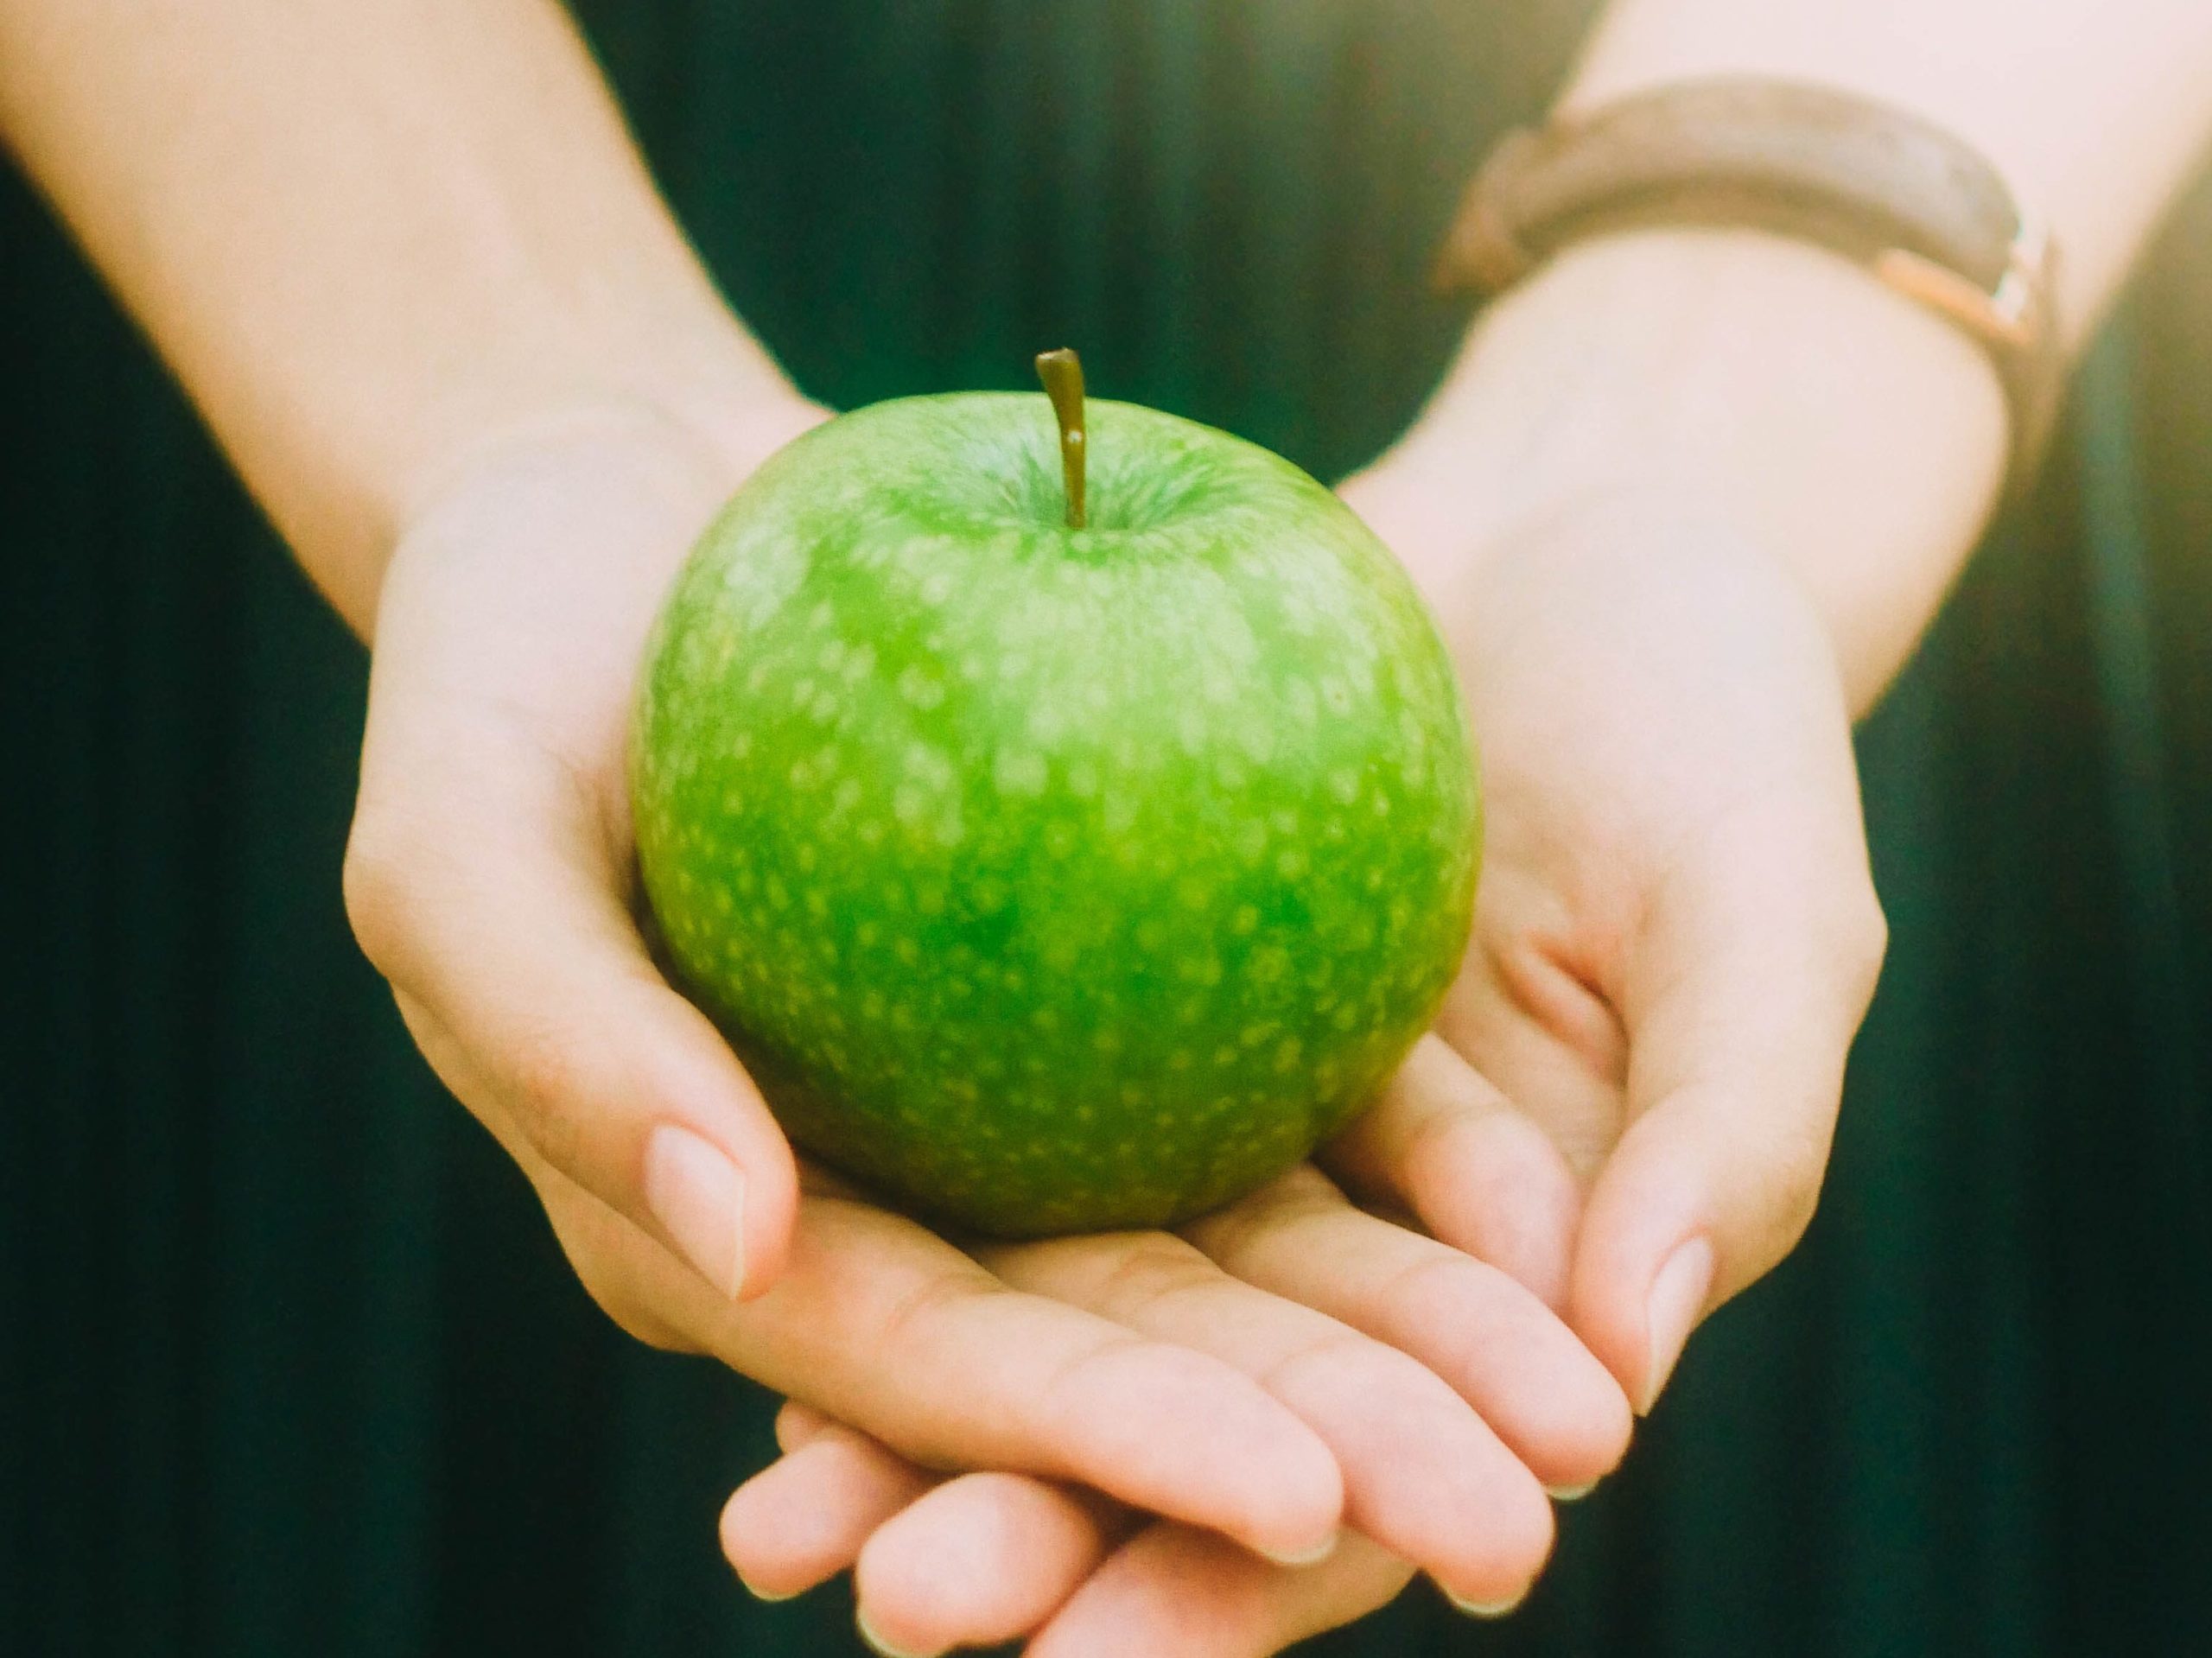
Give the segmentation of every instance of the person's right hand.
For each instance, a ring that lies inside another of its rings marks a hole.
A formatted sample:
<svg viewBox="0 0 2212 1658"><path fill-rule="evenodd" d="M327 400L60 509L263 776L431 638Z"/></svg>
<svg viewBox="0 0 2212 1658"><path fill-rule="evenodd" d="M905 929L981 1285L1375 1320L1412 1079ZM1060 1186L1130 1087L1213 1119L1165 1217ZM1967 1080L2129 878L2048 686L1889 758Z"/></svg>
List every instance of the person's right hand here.
<svg viewBox="0 0 2212 1658"><path fill-rule="evenodd" d="M1839 1102L1845 1057L1872 987L1883 937L1858 808L1847 703L1821 615L1778 561L1695 498L1673 490L1593 492L1465 561L1454 496L1379 473L1349 492L1424 580L1458 661L1484 749L1491 832L1469 963L1427 1042L1368 1112L1321 1155L1325 1168L1554 1305L1641 1408L1649 1408L1698 1318L1782 1258L1809 1217ZM1178 1528L1152 1525L1124 1543L1065 1491L982 1476L926 1488L907 1474L903 1502L865 1507L899 1479L839 1472L896 1451L836 1432L803 1444L733 1505L725 1547L747 1573L780 1560L766 1514L825 1508L841 1515L853 1566L863 1608L897 1645L916 1652L1035 1629L1035 1653L1065 1658L1140 1650L1198 1658L1248 1658L1369 1610L1395 1591L1388 1555L1353 1547L1325 1568L1288 1573L1226 1557ZM1063 1539L1050 1553L1020 1542L1027 1534Z"/></svg>
<svg viewBox="0 0 2212 1658"><path fill-rule="evenodd" d="M1334 1196L1223 1223L1217 1264L1165 1235L1138 1234L969 1254L822 1179L800 1197L797 1166L765 1104L716 1032L656 971L636 922L624 762L633 680L651 620L684 551L744 470L644 418L600 414L550 425L459 467L398 547L381 595L361 795L346 873L350 913L428 1058L531 1178L587 1289L626 1329L655 1344L702 1352L858 1427L919 1465L1004 1470L1070 1481L1279 1558L1312 1553L1349 1517L1475 1602L1517 1595L1549 1547L1549 1517L1539 1481L1579 1484L1613 1464L1629 1422L1620 1391L1548 1311L1503 1274L1356 1212ZM759 421L760 455L819 415L797 403Z"/></svg>
<svg viewBox="0 0 2212 1658"><path fill-rule="evenodd" d="M1309 1166L1182 1229L1182 1236L1123 1235L998 1247L977 1252L1004 1284L1071 1300L1150 1337L1190 1343L1250 1375L1319 1434L1343 1470L1345 1534L1320 1561L1267 1560L1157 1503L1131 1503L1123 1487L969 1455L935 1460L815 1394L786 1407L777 1425L784 1457L738 1490L721 1517L724 1553L754 1593L779 1600L852 1570L862 1633L880 1652L918 1655L1023 1637L1052 1658L1255 1658L1385 1604L1422 1570L1470 1615L1500 1616L1523 1598L1548 1553L1553 1528L1543 1487L1572 1497L1611 1469L1625 1448L1630 1418L1623 1392L1536 1298L1503 1272L1355 1207ZM1433 1037L1423 1042L1373 1111L1394 1134L1436 1112L1467 1086L1464 1061ZM1399 1202L1436 1175L1416 1148Z"/></svg>
<svg viewBox="0 0 2212 1658"><path fill-rule="evenodd" d="M922 1568L880 1600L888 1617L878 1637L912 1643L916 1607L931 1604L950 1621L937 1644L1018 1635L1083 1581L1123 1531L1144 1530L1130 1584L1137 1604L1102 1620L1117 1639L1209 1606L1327 1554L1393 1592L1418 1568L1469 1610L1503 1610L1525 1596L1554 1540L1547 1485L1577 1490L1610 1471L1625 1448L1631 1419L1621 1389L1548 1309L1503 1273L1354 1207L1310 1166L1175 1235L1129 1232L960 1249L819 1176L810 1176L790 1266L775 1288L741 1307L715 1299L605 1209L550 1196L549 1207L588 1283L632 1286L663 1277L659 1303L689 1316L663 1343L702 1349L865 1437L877 1459L835 1476L828 1492L785 1484L800 1500L757 1503L741 1565L756 1593L792 1594L849 1565L863 1540L925 1486L968 1473L998 1491L1054 1491L1059 1531L1084 1520L1058 1566L1039 1560L1020 1526L998 1528L1010 1555ZM909 1530L923 1543L938 1535L926 1513Z"/></svg>

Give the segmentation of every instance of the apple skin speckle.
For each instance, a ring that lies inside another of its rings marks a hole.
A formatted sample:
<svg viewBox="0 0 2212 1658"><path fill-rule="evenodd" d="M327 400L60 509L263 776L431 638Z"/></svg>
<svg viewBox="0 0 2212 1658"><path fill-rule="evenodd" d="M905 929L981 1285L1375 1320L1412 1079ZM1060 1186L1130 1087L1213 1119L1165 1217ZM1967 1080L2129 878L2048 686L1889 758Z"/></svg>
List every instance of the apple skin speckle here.
<svg viewBox="0 0 2212 1658"><path fill-rule="evenodd" d="M1090 527L1065 527L1054 422L1041 395L963 394L875 404L816 429L756 473L706 532L670 595L650 645L634 719L631 785L644 884L680 981L745 1058L794 1141L929 1220L1007 1237L1175 1223L1249 1191L1299 1160L1355 1114L1429 1022L1466 948L1481 823L1472 746L1448 660L1429 617L1394 558L1331 492L1281 458L1222 433L1135 405L1091 400Z"/></svg>

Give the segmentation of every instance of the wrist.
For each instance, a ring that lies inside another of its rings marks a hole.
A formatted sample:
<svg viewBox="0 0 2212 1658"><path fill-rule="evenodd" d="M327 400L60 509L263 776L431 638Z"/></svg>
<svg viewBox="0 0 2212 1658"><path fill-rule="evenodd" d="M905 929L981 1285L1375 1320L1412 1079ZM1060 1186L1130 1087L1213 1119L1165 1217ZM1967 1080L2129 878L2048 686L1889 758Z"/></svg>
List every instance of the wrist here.
<svg viewBox="0 0 2212 1658"><path fill-rule="evenodd" d="M1904 657L1981 529L2005 465L2006 415L1995 373L1975 343L1839 257L1816 248L1752 232L1665 230L1608 238L1571 247L1486 311L1420 422L1351 491L1437 600L1479 586L1485 562L1528 540L1516 532L1594 498L1662 499L1733 530L1780 560L1807 591L1827 624L1856 708L1870 702Z"/></svg>
<svg viewBox="0 0 2212 1658"><path fill-rule="evenodd" d="M392 480L375 545L342 566L352 580L328 595L357 633L369 636L390 560L413 530L480 480L540 461L556 470L608 468L651 478L672 514L693 513L702 524L743 479L786 442L824 417L827 411L802 396L732 320L725 335L677 340L602 359L620 365L597 372L587 359L537 377L480 381L448 421L454 438Z"/></svg>

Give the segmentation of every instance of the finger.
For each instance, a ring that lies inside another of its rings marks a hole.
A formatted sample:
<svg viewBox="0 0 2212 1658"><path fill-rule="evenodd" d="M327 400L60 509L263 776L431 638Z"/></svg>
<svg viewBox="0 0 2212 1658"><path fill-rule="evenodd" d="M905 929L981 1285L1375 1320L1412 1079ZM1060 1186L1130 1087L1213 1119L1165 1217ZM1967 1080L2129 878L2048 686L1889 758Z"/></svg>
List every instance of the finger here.
<svg viewBox="0 0 2212 1658"><path fill-rule="evenodd" d="M719 1529L723 1554L749 1591L762 1600L791 1598L850 1566L873 1532L928 1490L938 1479L864 1437L830 1423L815 1437L739 1487L722 1509Z"/></svg>
<svg viewBox="0 0 2212 1658"><path fill-rule="evenodd" d="M1292 1643L1364 1616L1396 1597L1412 1575L1412 1568L1364 1537L1351 1535L1326 1561L1300 1570L1270 1565L1210 1536L1171 1524L1154 1524L1115 1553L1057 1612L1027 1648L1027 1658L1268 1658ZM1467 1609L1494 1615L1510 1608Z"/></svg>
<svg viewBox="0 0 2212 1658"><path fill-rule="evenodd" d="M989 1252L985 1257L1008 1282L1090 1309L1140 1332L1214 1355L1249 1375L1313 1428L1343 1469L1347 1522L1436 1577L1451 1594L1485 1602L1517 1598L1541 1568L1553 1540L1553 1512L1535 1477L1452 1388L1414 1359L1321 1313L1230 1279L1193 1247L1159 1234L1072 1239Z"/></svg>
<svg viewBox="0 0 2212 1658"><path fill-rule="evenodd" d="M917 1655L1016 1640L1041 1625L1082 1584L1132 1526L1128 1511L1074 1488L1010 1474L989 1472L964 1475L938 1486L880 1526L861 1548L855 1573L859 1618L865 1636L877 1650Z"/></svg>
<svg viewBox="0 0 2212 1658"><path fill-rule="evenodd" d="M1705 1312L1768 1270L1794 1246L1811 1218L1829 1150L1848 1048L1872 995L1884 934L1861 849L1839 848L1819 857L1821 824L1764 816L1712 844L1663 887L1635 945L1624 1011L1631 1040L1628 1128L1588 1199L1571 1288L1572 1322L1643 1411L1649 1409L1693 1328Z"/></svg>
<svg viewBox="0 0 2212 1658"><path fill-rule="evenodd" d="M797 1401L786 1400L779 1408L774 1423L774 1432L779 1449L787 1453L797 1450L833 1426L830 1419Z"/></svg>
<svg viewBox="0 0 2212 1658"><path fill-rule="evenodd" d="M563 1241L603 1301L608 1278L624 1280L621 1294L659 1305L703 1349L746 1375L875 1439L913 1463L935 1469L992 1468L1084 1483L1131 1505L1220 1530L1274 1558L1307 1556L1333 1536L1343 1511L1342 1480L1330 1450L1295 1414L1233 1367L1194 1350L1141 1337L1125 1327L1058 1301L1013 1291L970 1257L912 1223L855 1200L811 1191L803 1201L787 1271L772 1291L741 1306L723 1301L618 1214L589 1200L548 1202L563 1217ZM561 1180L524 1147L517 1157L543 1191Z"/></svg>
<svg viewBox="0 0 2212 1658"><path fill-rule="evenodd" d="M1573 1173L1554 1141L1440 1038L1425 1036L1368 1110L1320 1153L1322 1165L1363 1197L1403 1206L1443 1242L1506 1273L1552 1307L1563 1307L1581 1198Z"/></svg>
<svg viewBox="0 0 2212 1658"><path fill-rule="evenodd" d="M791 1453L739 1489L723 1511L721 1531L725 1554L750 1590L765 1599L784 1599L849 1568L855 1569L860 1619L871 1643L880 1649L916 1653L1014 1640L1040 1624L1130 1528L1128 1511L1079 1489L1006 1473L971 1474L941 1482L874 1441L801 1406L787 1405L779 1415L778 1432Z"/></svg>
<svg viewBox="0 0 2212 1658"><path fill-rule="evenodd" d="M813 1197L785 1281L735 1318L764 1358L760 1379L810 1401L928 1466L995 1468L1081 1481L1130 1503L1225 1532L1276 1557L1308 1554L1332 1536L1343 1510L1343 1485L1331 1452L1297 1416L1230 1366L1189 1348L1141 1337L1124 1325L1049 1298L1016 1293L975 1261L916 1226L862 1204Z"/></svg>
<svg viewBox="0 0 2212 1658"><path fill-rule="evenodd" d="M757 1293L778 1272L797 1199L794 1159L763 1100L711 1024L658 976L623 904L624 873L581 777L523 728L499 720L425 708L419 690L373 696L360 798L345 868L347 906L364 950L393 985L428 1055L475 1112L505 1116L555 1168L669 1245L726 1298Z"/></svg>
<svg viewBox="0 0 2212 1658"><path fill-rule="evenodd" d="M1615 1379L1557 1317L1503 1272L1443 1243L1349 1206L1316 1171L1300 1171L1185 1230L1192 1242L1233 1277L1315 1309L1408 1355L1459 1392L1536 1478L1558 1495L1575 1495L1612 1470L1626 1450L1633 1423L1628 1403Z"/></svg>

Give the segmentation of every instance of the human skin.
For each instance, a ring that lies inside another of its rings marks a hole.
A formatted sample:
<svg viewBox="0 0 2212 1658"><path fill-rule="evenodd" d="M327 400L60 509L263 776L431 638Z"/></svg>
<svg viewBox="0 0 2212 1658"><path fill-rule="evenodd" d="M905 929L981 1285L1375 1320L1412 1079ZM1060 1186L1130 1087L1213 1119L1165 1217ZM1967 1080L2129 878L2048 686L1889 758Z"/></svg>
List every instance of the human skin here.
<svg viewBox="0 0 2212 1658"><path fill-rule="evenodd" d="M113 0L0 0L0 126L172 363L305 565L375 651L371 721L347 893L358 925L433 1063L532 1178L588 1287L646 1339L708 1351L822 1408L878 1497L779 1464L784 1500L843 1522L862 1596L875 1633L906 1647L1014 1617L1051 1652L1124 1651L1166 1619L1190 1652L1253 1652L1367 1609L1419 1565L1467 1602L1502 1604L1523 1589L1549 1539L1537 1483L1576 1485L1609 1467L1626 1432L1623 1393L1648 1407L1696 1318L1779 1258L1810 1213L1841 1070L1879 946L1849 768L1847 725L1910 649L1986 513L2004 442L1995 381L1969 345L1823 254L1747 236L1650 236L1593 244L1493 308L1421 423L1346 493L1408 562L1453 638L1491 764L1491 866L1471 968L1441 1030L1329 1163L1342 1180L1420 1217L1433 1240L1362 1215L1310 1172L1178 1241L1156 1237L974 1259L798 1172L758 1098L709 1028L653 974L629 916L619 730L644 622L697 524L756 461L817 416L722 309L655 200L585 59L550 5L242 0L156 15ZM2211 23L2192 6L1631 3L1617 9L1572 97L1720 67L1808 73L1904 98L1985 144L2068 245L2070 314L2092 316L2196 143ZM1323 1565L1293 1572L1214 1539L1297 1555L1349 1516L1356 1530ZM1375 1427L1417 1412L1459 1451L1409 1458ZM1011 1515L1060 1544L1033 1559L992 1553ZM724 1538L741 1567L752 1546L741 1502Z"/></svg>
<svg viewBox="0 0 2212 1658"><path fill-rule="evenodd" d="M586 1287L644 1340L710 1354L931 1467L990 1467L1084 1484L1277 1558L1312 1558L1351 1521L1472 1600L1519 1594L1550 1546L1546 1485L1584 1483L1613 1465L1630 1431L1622 1390L1541 1299L1502 1271L1324 1195L1325 1250L1267 1290L1241 1274L1280 1230L1266 1210L1209 1247L1152 1233L973 1257L796 1164L760 1098L708 1022L661 980L634 919L623 745L645 631L676 569L706 520L760 460L820 418L722 307L653 194L572 29L550 3L245 0L154 12L118 0L0 0L0 129L165 355L303 564L373 651L360 795L344 879L350 915L428 1059L531 1178Z"/></svg>
<svg viewBox="0 0 2212 1658"><path fill-rule="evenodd" d="M1908 657L1980 532L2004 468L2007 416L1991 367L1966 337L1822 251L1750 233L1648 232L1575 248L1484 314L1421 421L1344 492L1406 560L1442 617L1484 736L1491 835L1470 969L1440 1026L1475 1078L1451 1102L1380 1114L1321 1159L1357 1191L1412 1146L1422 1166L1401 1183L1428 1229L1543 1293L1648 1410L1695 1322L1787 1253L1812 1215L1834 1123L1845 1051L1863 1009L1883 936L1867 878L1847 734ZM1751 0L1624 0L1611 9L1562 99L1569 108L1670 79L1726 71L1770 72L1853 87L1918 109L1982 147L2056 233L2064 342L2079 346L2202 142L2212 110L2212 14L2189 4L1847 3L1774 7ZM799 1411L784 1425L793 1452L736 1494L723 1519L732 1563L786 1588L851 1566L872 1636L904 1652L1029 1634L1046 1658L1133 1650L1211 1657L1265 1653L1382 1604L1410 1574L1379 1552L1352 1548L1301 1572L1222 1556L1184 1530L1001 1473L925 1479L835 1423ZM760 1519L772 1509L834 1515L812 1536L850 1542L783 1557Z"/></svg>

